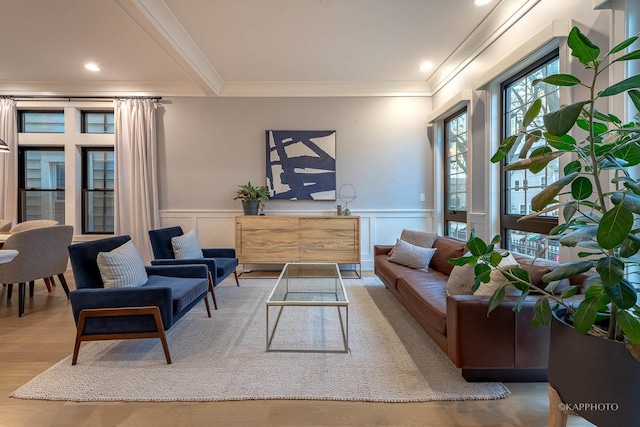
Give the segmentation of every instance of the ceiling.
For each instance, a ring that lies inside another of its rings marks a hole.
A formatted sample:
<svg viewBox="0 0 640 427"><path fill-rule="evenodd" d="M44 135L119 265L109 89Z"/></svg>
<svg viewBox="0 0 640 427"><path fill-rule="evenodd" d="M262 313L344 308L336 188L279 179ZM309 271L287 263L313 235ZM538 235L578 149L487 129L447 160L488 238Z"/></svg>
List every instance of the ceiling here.
<svg viewBox="0 0 640 427"><path fill-rule="evenodd" d="M0 28L0 51L3 57L0 72L0 95L70 95L253 96L326 96L433 95L462 68L541 0L495 0L486 6L474 6L472 0L56 0L0 0L3 22ZM83 67L88 62L99 64L101 71L92 73ZM421 72L418 68L424 60L435 65L429 72Z"/></svg>

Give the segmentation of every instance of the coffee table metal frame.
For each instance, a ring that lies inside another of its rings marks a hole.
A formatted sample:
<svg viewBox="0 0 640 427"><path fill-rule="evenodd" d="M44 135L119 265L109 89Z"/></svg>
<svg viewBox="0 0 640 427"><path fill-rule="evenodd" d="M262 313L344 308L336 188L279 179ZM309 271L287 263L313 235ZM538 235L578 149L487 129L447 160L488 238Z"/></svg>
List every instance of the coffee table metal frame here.
<svg viewBox="0 0 640 427"><path fill-rule="evenodd" d="M284 267L266 302L266 351L293 352L312 352L349 353L348 336L348 314L349 302L338 264L332 263L287 263ZM275 349L270 346L276 332L282 311L285 306L316 307L336 307L338 312L343 340L344 350L287 349ZM334 282L334 289L308 289L302 290L290 289L288 280L302 281L306 278L317 280L325 278ZM271 307L280 307L273 327L270 331L269 322L269 313ZM314 269L321 268L326 276L313 274ZM276 297L276 292L284 286L284 295L280 292L281 297ZM336 298L331 300L318 299L319 296ZM290 271L296 269L303 274L296 275ZM345 311L345 317L343 321L342 307Z"/></svg>

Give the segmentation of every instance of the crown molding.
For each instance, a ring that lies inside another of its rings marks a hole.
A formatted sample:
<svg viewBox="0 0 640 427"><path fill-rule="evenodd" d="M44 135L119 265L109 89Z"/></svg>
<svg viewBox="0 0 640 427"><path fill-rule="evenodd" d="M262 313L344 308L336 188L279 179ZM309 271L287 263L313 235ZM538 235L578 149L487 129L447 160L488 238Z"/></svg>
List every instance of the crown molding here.
<svg viewBox="0 0 640 427"><path fill-rule="evenodd" d="M0 80L0 92L5 95L12 96L61 96L65 97L74 96L198 96L204 96L202 92L193 82L187 81L151 82L129 81L94 81L90 82L82 81L55 82L47 81L16 81Z"/></svg>
<svg viewBox="0 0 640 427"><path fill-rule="evenodd" d="M223 84L223 80L173 14L163 0L114 0L149 36L153 40L164 50L201 90L204 95L219 95Z"/></svg>
<svg viewBox="0 0 640 427"><path fill-rule="evenodd" d="M462 107L470 102L473 94L471 89L464 89L452 97L427 115L427 123L432 123L457 110L462 108Z"/></svg>
<svg viewBox="0 0 640 427"><path fill-rule="evenodd" d="M536 5L542 0L503 0L497 4L487 17L479 24L448 58L427 80L432 92L435 94L457 75L472 61L501 36Z"/></svg>
<svg viewBox="0 0 640 427"><path fill-rule="evenodd" d="M425 81L424 82L332 82L252 82L231 81L225 82L219 96L226 97L347 97L373 97L396 96L432 96Z"/></svg>

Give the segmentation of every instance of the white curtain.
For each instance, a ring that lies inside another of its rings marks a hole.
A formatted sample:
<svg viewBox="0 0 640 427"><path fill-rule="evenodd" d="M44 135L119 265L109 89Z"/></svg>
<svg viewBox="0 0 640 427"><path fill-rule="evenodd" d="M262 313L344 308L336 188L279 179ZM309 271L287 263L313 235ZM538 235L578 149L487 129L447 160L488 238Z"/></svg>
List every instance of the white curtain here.
<svg viewBox="0 0 640 427"><path fill-rule="evenodd" d="M158 227L159 222L157 180L156 127L156 101L149 99L114 100L115 162L115 170L114 227L116 235L129 234L144 260L148 263L153 258L147 231Z"/></svg>
<svg viewBox="0 0 640 427"><path fill-rule="evenodd" d="M10 220L14 226L17 222L18 153L17 111L15 100L7 98L0 98L0 138L6 143L10 150L10 153L0 153L0 219Z"/></svg>

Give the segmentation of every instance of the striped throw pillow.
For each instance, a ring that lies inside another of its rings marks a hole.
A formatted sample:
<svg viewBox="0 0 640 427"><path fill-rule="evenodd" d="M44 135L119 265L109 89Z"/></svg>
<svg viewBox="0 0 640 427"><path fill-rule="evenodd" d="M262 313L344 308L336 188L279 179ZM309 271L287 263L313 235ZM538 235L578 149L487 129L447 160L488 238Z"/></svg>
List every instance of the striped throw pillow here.
<svg viewBox="0 0 640 427"><path fill-rule="evenodd" d="M148 278L144 264L144 262L132 241L129 241L109 252L99 252L97 258L97 262L103 283L105 288L139 287L146 283Z"/></svg>
<svg viewBox="0 0 640 427"><path fill-rule="evenodd" d="M435 248L426 248L410 244L403 240L397 238L397 242L392 252L388 259L390 261L410 268L427 270L432 257L436 250Z"/></svg>
<svg viewBox="0 0 640 427"><path fill-rule="evenodd" d="M180 236L173 237L171 241L174 253L175 259L199 259L203 258L203 253L200 245L194 230L193 229L188 232Z"/></svg>

